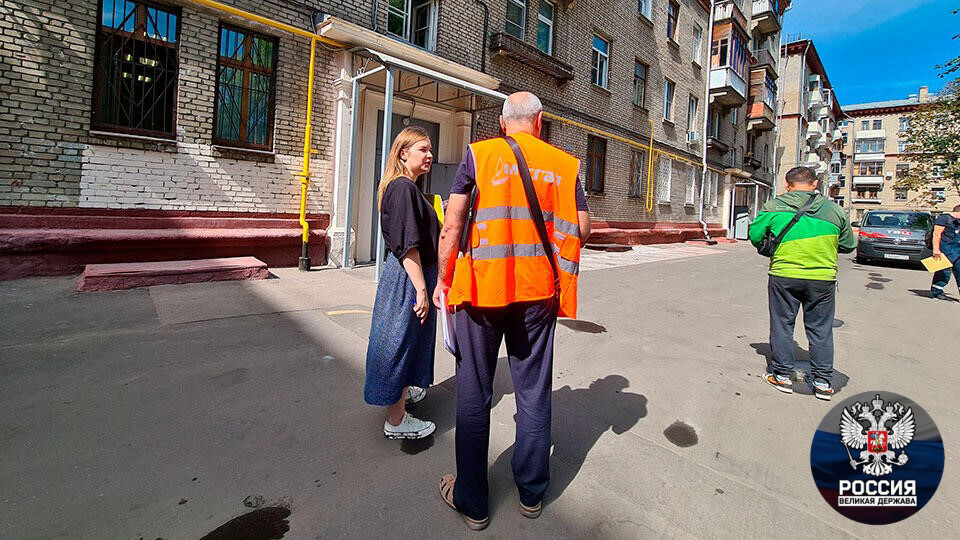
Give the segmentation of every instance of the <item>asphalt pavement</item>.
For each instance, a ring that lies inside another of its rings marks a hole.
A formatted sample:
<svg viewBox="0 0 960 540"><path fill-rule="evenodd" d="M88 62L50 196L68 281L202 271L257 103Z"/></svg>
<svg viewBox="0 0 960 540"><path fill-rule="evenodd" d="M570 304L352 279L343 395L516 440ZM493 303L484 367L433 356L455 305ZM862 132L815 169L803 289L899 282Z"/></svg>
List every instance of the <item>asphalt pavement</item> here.
<svg viewBox="0 0 960 540"><path fill-rule="evenodd" d="M929 273L909 267L861 266L842 255L836 330L837 399L873 389L896 392L916 400L936 421L946 446L946 469L938 492L923 510L905 521L880 528L851 522L833 511L819 495L809 470L812 435L831 405L802 394L783 395L761 382L768 346L765 261L742 243L717 247L656 246L622 254L586 253L580 291L580 321L562 321L557 331L554 389L552 480L542 517L533 521L520 516L510 471L514 402L508 371L503 364L497 375L490 450L491 526L474 534L439 499L436 484L442 474L454 471L455 369L453 359L438 347L435 384L414 414L437 422L436 434L422 442L387 441L381 436L382 410L363 404L364 355L375 288L372 269L274 270L274 280L170 286L102 293L76 293L74 278L36 278L0 284L0 539L391 538L569 538L918 537L944 537L960 523L960 502L956 356L960 303L928 299ZM798 330L798 355L806 359L806 340Z"/></svg>

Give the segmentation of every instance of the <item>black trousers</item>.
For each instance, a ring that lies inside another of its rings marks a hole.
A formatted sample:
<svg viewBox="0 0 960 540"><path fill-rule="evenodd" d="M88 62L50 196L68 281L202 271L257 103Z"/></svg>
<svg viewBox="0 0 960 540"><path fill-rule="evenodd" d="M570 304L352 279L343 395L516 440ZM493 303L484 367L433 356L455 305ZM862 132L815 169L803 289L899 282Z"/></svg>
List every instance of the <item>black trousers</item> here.
<svg viewBox="0 0 960 540"><path fill-rule="evenodd" d="M454 504L460 512L474 519L483 519L489 516L488 485L488 451L493 384L501 342L505 339L516 400L516 438L512 460L513 475L523 503L532 507L541 501L549 483L549 457L551 438L551 401L553 350L557 313L555 301L551 300L517 303L501 308L479 308L467 307L454 315L458 347L456 443L457 478L454 491Z"/></svg>
<svg viewBox="0 0 960 540"><path fill-rule="evenodd" d="M773 357L771 361L770 371L781 376L790 376L794 369L794 335L795 323L799 308L803 309L806 334L809 342L811 370L814 380L830 384L832 380L834 355L833 326L835 306L836 282L769 276L768 289L770 324L770 341Z"/></svg>

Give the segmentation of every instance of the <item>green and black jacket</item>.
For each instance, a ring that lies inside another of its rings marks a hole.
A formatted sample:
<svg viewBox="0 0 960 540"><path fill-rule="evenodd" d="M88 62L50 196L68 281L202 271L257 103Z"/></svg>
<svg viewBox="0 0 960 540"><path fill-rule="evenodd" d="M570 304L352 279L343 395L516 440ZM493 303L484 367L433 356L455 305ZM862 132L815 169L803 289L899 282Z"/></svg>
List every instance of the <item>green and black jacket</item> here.
<svg viewBox="0 0 960 540"><path fill-rule="evenodd" d="M837 277L838 253L850 253L856 248L856 240L848 218L840 206L818 194L815 200L800 219L787 233L770 262L769 274L773 276L828 281L835 281ZM765 204L749 228L749 239L755 247L761 242L769 229L776 236L792 219L798 209L810 198L811 191L795 191L785 193Z"/></svg>

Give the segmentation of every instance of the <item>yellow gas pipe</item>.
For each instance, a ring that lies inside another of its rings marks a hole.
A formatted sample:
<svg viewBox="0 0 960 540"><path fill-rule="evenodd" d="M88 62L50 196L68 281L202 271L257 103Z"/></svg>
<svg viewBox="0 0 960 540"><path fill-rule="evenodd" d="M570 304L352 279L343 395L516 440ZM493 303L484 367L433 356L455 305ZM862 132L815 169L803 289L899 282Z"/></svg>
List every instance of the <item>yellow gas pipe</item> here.
<svg viewBox="0 0 960 540"><path fill-rule="evenodd" d="M307 107L305 126L303 157L303 167L300 175L301 181L301 196L299 214L299 222L302 227L302 251L297 268L305 271L310 269L310 260L308 251L309 235L309 225L306 219L306 208L310 176L309 172L312 129L313 89L317 38L312 38L309 69L308 74Z"/></svg>

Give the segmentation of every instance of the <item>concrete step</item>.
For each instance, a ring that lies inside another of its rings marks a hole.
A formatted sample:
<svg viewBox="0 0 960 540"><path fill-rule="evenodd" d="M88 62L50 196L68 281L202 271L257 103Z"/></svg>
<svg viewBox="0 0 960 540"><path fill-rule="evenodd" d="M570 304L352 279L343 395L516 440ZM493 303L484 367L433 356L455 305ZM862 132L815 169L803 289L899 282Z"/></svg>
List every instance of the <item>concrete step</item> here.
<svg viewBox="0 0 960 540"><path fill-rule="evenodd" d="M228 258L152 262L105 264L88 264L77 282L77 290L82 291L108 291L160 285L235 280L267 279L270 275L267 265L255 257L232 257Z"/></svg>
<svg viewBox="0 0 960 540"><path fill-rule="evenodd" d="M699 227L685 227L671 228L660 226L653 228L620 228L606 227L593 229L587 244L645 245L652 244L677 243L704 237L702 231ZM712 237L722 237L726 235L726 230L718 226L709 226L708 230Z"/></svg>

